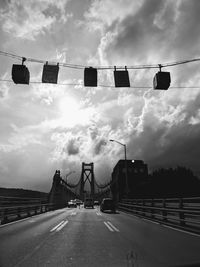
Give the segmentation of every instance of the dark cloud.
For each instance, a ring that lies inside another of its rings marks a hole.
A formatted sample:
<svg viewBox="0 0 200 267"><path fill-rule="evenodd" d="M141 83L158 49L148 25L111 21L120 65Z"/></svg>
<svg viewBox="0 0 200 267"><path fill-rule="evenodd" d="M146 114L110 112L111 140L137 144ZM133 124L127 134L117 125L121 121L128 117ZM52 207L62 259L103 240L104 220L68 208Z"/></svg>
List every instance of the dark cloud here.
<svg viewBox="0 0 200 267"><path fill-rule="evenodd" d="M12 1L10 0L1 0L0 3L0 8L3 9Z"/></svg>
<svg viewBox="0 0 200 267"><path fill-rule="evenodd" d="M105 139L102 139L98 140L95 144L94 149L94 153L95 155L99 155L103 150L103 148L106 144L106 143Z"/></svg>
<svg viewBox="0 0 200 267"><path fill-rule="evenodd" d="M79 147L75 139L71 139L71 141L70 139L67 145L67 151L68 155L75 155L79 153Z"/></svg>
<svg viewBox="0 0 200 267"><path fill-rule="evenodd" d="M107 53L112 56L113 53L113 58L118 58L124 56L128 56L132 55L131 60L141 60L144 64L144 60L147 58L150 51L159 48L159 53L162 49L163 43L167 34L167 32L158 27L154 22L156 16L164 7L164 1L154 0L156 1L146 1L137 14L133 16L131 15L127 16L118 26L118 33L116 37L113 42L108 49Z"/></svg>
<svg viewBox="0 0 200 267"><path fill-rule="evenodd" d="M136 14L128 16L118 24L118 31L116 36L108 47L106 47L105 53L109 55L109 59L114 62L118 61L123 62L139 62L143 64L147 63L147 59L150 59L152 63L160 63L156 60L161 60L165 62L171 60L189 58L199 55L199 49L198 45L200 36L200 24L198 24L200 8L200 3L196 1L164 1L158 0L150 1L146 0ZM155 59L151 57L155 55Z"/></svg>
<svg viewBox="0 0 200 267"><path fill-rule="evenodd" d="M183 124L178 127L173 127L170 132L166 138L171 141L166 146L158 148L154 147L152 154L149 158L149 154L145 156L145 150L147 152L147 148L144 150L144 156L147 158L147 161L151 167L155 167L172 166L176 166L180 165L188 167L195 171L199 170L199 166L200 148L198 144L200 143L200 135L199 137L200 125L194 125L189 127ZM159 142L159 136L157 140L154 139L155 142Z"/></svg>
<svg viewBox="0 0 200 267"><path fill-rule="evenodd" d="M166 166L175 166L180 165L189 167L198 172L199 168L200 146L199 147L200 139L199 133L200 131L200 120L199 115L200 93L197 97L189 101L179 109L177 119L175 119L175 115L171 115L171 119L175 121L169 123L160 117L157 117L156 113L151 113L152 110L146 110L146 113L143 119L143 131L137 136L134 131L127 146L128 148L128 155L133 158L140 158L145 160L149 164L150 168L154 168ZM192 118L196 118L196 124L192 123Z"/></svg>
<svg viewBox="0 0 200 267"><path fill-rule="evenodd" d="M200 2L195 0L190 0L192 1L180 1L180 5L178 7L177 14L177 18L175 26L175 34L174 39L171 40L171 48L172 48L176 49L176 53L181 56L183 52L185 56L190 56L190 54L194 54L192 55L198 54L199 56L199 49L197 43L199 43L200 33L200 24L198 23L199 19L200 7Z"/></svg>

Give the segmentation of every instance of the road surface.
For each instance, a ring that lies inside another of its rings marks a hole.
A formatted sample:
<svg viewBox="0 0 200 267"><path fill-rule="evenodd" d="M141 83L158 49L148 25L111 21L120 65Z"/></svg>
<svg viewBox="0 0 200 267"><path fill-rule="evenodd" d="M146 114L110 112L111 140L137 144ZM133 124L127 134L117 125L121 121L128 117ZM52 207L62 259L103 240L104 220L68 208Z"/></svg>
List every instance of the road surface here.
<svg viewBox="0 0 200 267"><path fill-rule="evenodd" d="M128 266L132 267L188 266L200 266L200 236L183 232L121 212L115 214L109 213L101 213L98 207L94 209L86 209L82 208L67 208L49 212L25 219L24 220L0 226L0 267L23 267L44 266L53 267L57 266L82 267L98 266L96 267Z"/></svg>

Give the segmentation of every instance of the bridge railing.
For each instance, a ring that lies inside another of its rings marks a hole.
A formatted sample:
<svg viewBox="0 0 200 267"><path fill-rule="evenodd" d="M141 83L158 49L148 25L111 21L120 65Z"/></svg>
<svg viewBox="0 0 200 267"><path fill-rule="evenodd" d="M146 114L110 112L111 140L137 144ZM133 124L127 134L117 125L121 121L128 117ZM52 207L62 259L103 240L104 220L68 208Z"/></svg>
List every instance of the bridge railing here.
<svg viewBox="0 0 200 267"><path fill-rule="evenodd" d="M28 198L12 197L8 197L0 196L0 224L2 224L19 219L31 216L52 210L53 210L55 205L53 203L49 203L47 202L47 198Z"/></svg>
<svg viewBox="0 0 200 267"><path fill-rule="evenodd" d="M176 226L191 231L200 233L200 196L195 198L176 198L154 199L122 199L118 204L119 211L121 210L132 213L140 217L143 217L169 225Z"/></svg>

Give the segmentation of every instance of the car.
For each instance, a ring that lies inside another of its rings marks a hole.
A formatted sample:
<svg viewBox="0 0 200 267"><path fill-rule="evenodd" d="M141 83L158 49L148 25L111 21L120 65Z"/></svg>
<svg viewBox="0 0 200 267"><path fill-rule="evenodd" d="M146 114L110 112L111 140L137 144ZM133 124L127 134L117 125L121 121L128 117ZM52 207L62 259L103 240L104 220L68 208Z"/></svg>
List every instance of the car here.
<svg viewBox="0 0 200 267"><path fill-rule="evenodd" d="M68 207L72 207L76 208L77 206L76 202L74 200L70 200L68 203Z"/></svg>
<svg viewBox="0 0 200 267"><path fill-rule="evenodd" d="M76 199L74 200L78 206L82 205L83 203L80 199Z"/></svg>
<svg viewBox="0 0 200 267"><path fill-rule="evenodd" d="M94 202L92 198L85 198L84 203L84 208L85 208L89 207L94 208Z"/></svg>
<svg viewBox="0 0 200 267"><path fill-rule="evenodd" d="M99 206L99 201L97 200L94 201L94 206Z"/></svg>
<svg viewBox="0 0 200 267"><path fill-rule="evenodd" d="M101 203L100 207L100 211L102 212L106 211L110 211L114 213L116 212L116 206L115 201L111 198L104 198Z"/></svg>

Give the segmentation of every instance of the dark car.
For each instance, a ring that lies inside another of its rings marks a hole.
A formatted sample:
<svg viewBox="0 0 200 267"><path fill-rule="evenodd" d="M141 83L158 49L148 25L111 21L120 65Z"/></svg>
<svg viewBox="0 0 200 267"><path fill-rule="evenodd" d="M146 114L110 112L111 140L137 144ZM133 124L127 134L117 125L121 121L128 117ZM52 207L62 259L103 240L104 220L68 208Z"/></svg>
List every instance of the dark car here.
<svg viewBox="0 0 200 267"><path fill-rule="evenodd" d="M116 206L114 200L110 198L104 198L101 203L100 207L100 211L104 212L105 211L110 211L115 213L116 211Z"/></svg>
<svg viewBox="0 0 200 267"><path fill-rule="evenodd" d="M84 208L85 208L89 207L94 208L94 202L92 198L86 198L84 201Z"/></svg>
<svg viewBox="0 0 200 267"><path fill-rule="evenodd" d="M77 206L76 202L74 200L70 200L68 203L68 207L72 208L76 208Z"/></svg>
<svg viewBox="0 0 200 267"><path fill-rule="evenodd" d="M94 206L99 206L99 201L97 200L94 201Z"/></svg>
<svg viewBox="0 0 200 267"><path fill-rule="evenodd" d="M76 199L74 200L77 206L79 206L83 204L83 203L80 199Z"/></svg>

